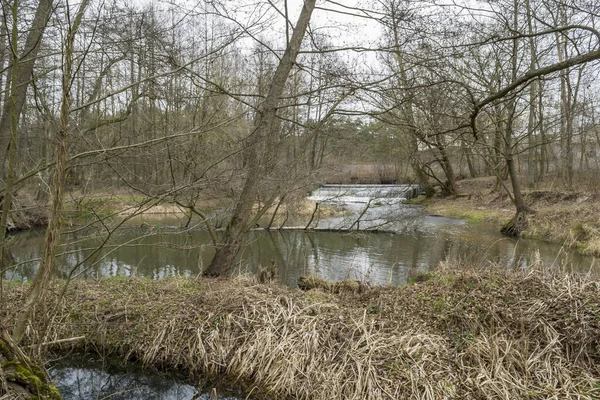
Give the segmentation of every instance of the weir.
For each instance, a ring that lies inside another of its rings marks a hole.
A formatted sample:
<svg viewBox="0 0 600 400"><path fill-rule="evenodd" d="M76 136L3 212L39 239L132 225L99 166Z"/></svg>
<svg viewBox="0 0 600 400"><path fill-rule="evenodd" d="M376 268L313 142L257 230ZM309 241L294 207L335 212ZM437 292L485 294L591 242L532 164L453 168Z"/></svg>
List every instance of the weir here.
<svg viewBox="0 0 600 400"><path fill-rule="evenodd" d="M311 193L308 199L319 202L334 203L367 203L371 202L390 203L395 203L411 199L418 196L421 192L421 188L417 185L410 184L390 185L360 184L362 185L352 184L326 184Z"/></svg>
<svg viewBox="0 0 600 400"><path fill-rule="evenodd" d="M299 230L250 231L236 262L235 273L255 273L259 265L266 266L276 262L280 282L291 287L296 287L298 276L312 274L334 281L348 278L368 281L374 284L405 284L410 270L426 271L436 267L442 261L470 260L474 264L496 263L507 266L525 267L540 260L548 264L572 265L575 270L588 271L595 263L594 258L571 251L567 251L556 244L532 240L513 240L503 236L487 224L466 224L464 220L451 219L427 215L420 205L403 204L404 200L418 193L417 185L325 185L311 193L310 199L329 205L337 214L320 216L317 209L311 226L315 231L305 232L306 220L289 222L288 227L298 226ZM56 275L64 278L75 268L77 278L94 278L115 276L130 277L138 276L156 279L179 276L197 276L213 257L214 249L208 232L195 228L178 228L182 221L175 219L163 219L160 226L156 226L150 231L134 226L123 227L94 258L88 258L96 247L104 242L101 232L97 235L84 232L65 235L61 258L56 267ZM15 267L5 271L5 280L30 281L38 267L43 247L43 232L29 231L13 236L7 251ZM370 234L366 231L377 231L381 234Z"/></svg>

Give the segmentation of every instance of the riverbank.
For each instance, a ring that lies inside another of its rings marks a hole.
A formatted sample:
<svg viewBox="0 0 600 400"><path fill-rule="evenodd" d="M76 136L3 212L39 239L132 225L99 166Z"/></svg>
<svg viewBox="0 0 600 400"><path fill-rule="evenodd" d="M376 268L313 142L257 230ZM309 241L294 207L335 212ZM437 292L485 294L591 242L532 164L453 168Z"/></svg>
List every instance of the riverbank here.
<svg viewBox="0 0 600 400"><path fill-rule="evenodd" d="M141 196L135 196L125 192L111 194L102 192L87 194L72 192L67 197L63 213L63 224L67 226L76 226L107 218L128 218L129 222L147 225L159 224L164 221L177 221L181 226L198 221L203 223L203 218L207 218L217 228L224 224L227 212L232 206L232 199L227 197L197 199L193 205L193 210L182 203L159 201ZM267 209L260 221L261 225L278 226L286 222L292 221L299 225L305 224L309 221L338 216L345 216L348 212L343 209L321 204L317 209L315 201L301 198L284 201L280 204L276 203ZM6 226L9 232L25 231L34 228L45 226L47 222L47 205L42 201L34 201L32 195L22 194L15 200ZM252 209L256 214L262 205L256 204Z"/></svg>
<svg viewBox="0 0 600 400"><path fill-rule="evenodd" d="M53 322L44 338L50 351L60 353L72 351L98 353L138 362L153 368L183 371L193 377L202 375L223 376L242 383L256 399L266 395L272 399L387 399L391 398L448 399L504 398L557 399L591 399L600 397L600 284L582 278L547 272L473 271L445 267L432 274L415 274L410 285L398 287L370 287L356 283L327 285L304 292L271 285L259 285L252 279L210 280L173 279L157 281L141 279L109 279L73 282L60 306L44 313ZM14 311L20 303L27 285L11 284L7 289L7 306ZM58 289L57 285L50 290L47 304L55 304ZM55 341L82 336L86 338L60 343ZM29 333L35 335L40 326L33 326ZM39 314L32 321L42 320Z"/></svg>
<svg viewBox="0 0 600 400"><path fill-rule="evenodd" d="M17 196L12 198L12 210L7 219L6 231L11 232L17 232L32 229L38 227L45 226L47 223L47 210L44 201L36 200L34 195L23 193L19 193ZM0 195L0 204L2 204L2 198ZM0 216L3 214L0 208Z"/></svg>
<svg viewBox="0 0 600 400"><path fill-rule="evenodd" d="M535 212L527 215L527 227L522 234L523 238L537 239L559 243L568 248L573 248L585 254L600 256L600 196L593 193L560 191L549 189L542 190L524 190L526 204ZM495 180L493 177L463 180L459 182L460 196L456 198L434 198L426 202L427 213L448 217L465 219L472 222L481 222L489 224L499 231L502 226L514 216L515 210L510 198L503 192L492 192Z"/></svg>

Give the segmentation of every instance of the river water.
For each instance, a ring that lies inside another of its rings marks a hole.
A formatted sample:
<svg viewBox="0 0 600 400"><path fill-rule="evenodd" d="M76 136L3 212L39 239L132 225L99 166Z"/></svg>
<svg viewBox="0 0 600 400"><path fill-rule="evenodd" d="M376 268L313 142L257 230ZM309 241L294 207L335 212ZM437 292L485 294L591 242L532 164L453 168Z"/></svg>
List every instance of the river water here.
<svg viewBox="0 0 600 400"><path fill-rule="evenodd" d="M421 206L401 204L412 188L402 185L373 186L369 185L337 185L325 187L313 193L310 198L330 207L346 209L345 216L315 219L310 226L331 231L271 230L255 230L250 232L236 264L234 273L253 273L259 265L277 264L280 282L294 288L300 275L316 274L330 280L356 279L378 284L384 283L397 284L405 283L410 270L428 271L437 267L442 260L467 261L472 265L487 266L493 263L509 267L525 268L538 260L547 265L563 266L576 271L586 272L596 265L595 258L562 249L559 245L533 240L517 240L503 236L486 224L468 224L464 221L426 215ZM92 257L93 250L106 238L100 233L73 233L64 238L57 266L57 274L62 277L70 275L85 278L120 276L140 276L157 279L173 276L196 276L212 259L214 252L209 236L200 223L187 230L180 228L181 220L165 218L149 227L137 225L123 227L112 236L103 250ZM14 266L4 273L7 279L30 280L39 265L44 231L30 231L11 236L8 253ZM353 228L351 232L339 232L333 230Z"/></svg>
<svg viewBox="0 0 600 400"><path fill-rule="evenodd" d="M334 217L320 218L317 212L310 225L322 230L308 232L297 230L255 230L250 232L236 264L235 273L254 273L258 265L278 265L280 282L294 288L300 275L316 274L329 280L356 279L373 283L404 284L411 270L428 271L437 267L442 260L463 261L483 267L498 264L506 267L525 268L537 262L583 272L595 269L596 259L566 250L557 245L533 240L515 240L503 236L485 224L468 224L464 221L426 215L422 207L402 204L405 199L415 194L414 188L407 185L327 185L311 194L310 199L341 212ZM188 229L180 228L182 221L175 218L162 218L123 227L113 234L102 251L94 255L94 251L107 237L100 232L80 232L64 236L57 264L57 274L62 277L94 278L116 276L140 276L157 279L175 276L197 276L212 258L214 253L210 238L200 222ZM70 361L52 368L52 375L65 399L95 399L99 398L187 400L192 398L209 399L210 395L178 377L150 374L135 368L117 369L103 365ZM13 267L5 272L5 279L30 280L39 264L44 231L30 231L9 236L8 256ZM291 221L287 226L305 226L309 220ZM236 399L220 392L218 399Z"/></svg>
<svg viewBox="0 0 600 400"><path fill-rule="evenodd" d="M118 399L123 400L188 400L192 399L205 400L235 400L249 398L239 393L234 389L218 384L204 383L200 385L194 385L185 376L176 374L165 375L146 371L133 365L121 366L107 360L73 356L55 363L49 369L49 373L52 379L64 400Z"/></svg>

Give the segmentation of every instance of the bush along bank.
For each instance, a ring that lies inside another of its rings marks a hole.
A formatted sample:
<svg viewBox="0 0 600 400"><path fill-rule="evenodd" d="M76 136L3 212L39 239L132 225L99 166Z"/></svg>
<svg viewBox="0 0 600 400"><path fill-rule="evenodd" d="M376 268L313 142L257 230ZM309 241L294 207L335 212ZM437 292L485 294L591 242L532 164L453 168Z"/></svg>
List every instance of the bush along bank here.
<svg viewBox="0 0 600 400"><path fill-rule="evenodd" d="M45 335L46 341L85 336L82 340L48 346L50 351L98 352L137 361L149 367L182 370L194 378L203 375L220 376L243 383L251 392L277 399L488 399L592 399L600 397L600 286L598 282L578 277L541 272L488 271L460 270L446 266L433 273L420 276L412 284L399 287L368 287L356 284L304 283L305 291L258 284L249 279L213 280L174 279L161 281L109 279L73 282L66 296L55 310L45 315L52 321ZM20 285L10 285L7 300L10 308L16 309L26 288ZM29 331L33 336L40 327L34 324Z"/></svg>

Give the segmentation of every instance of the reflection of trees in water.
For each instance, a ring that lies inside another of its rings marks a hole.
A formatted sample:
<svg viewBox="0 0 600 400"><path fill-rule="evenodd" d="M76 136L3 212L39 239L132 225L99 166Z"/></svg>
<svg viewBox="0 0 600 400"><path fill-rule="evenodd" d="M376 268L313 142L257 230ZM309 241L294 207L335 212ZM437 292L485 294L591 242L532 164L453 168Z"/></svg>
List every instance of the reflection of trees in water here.
<svg viewBox="0 0 600 400"><path fill-rule="evenodd" d="M534 260L533 254L539 247L542 261L552 265L557 259L557 245L521 240L517 244L511 240L468 225L449 233L436 226L437 233L394 234L281 231L251 231L236 263L235 273L255 272L259 264L268 265L274 260L278 266L280 281L294 288L300 275L317 274L329 280L354 279L369 279L374 283L405 283L407 269L432 270L444 259L465 261L477 265L487 265L493 261L507 266L526 265ZM99 262L82 274L83 278L136 275L155 279L173 276L197 276L201 265L207 265L214 253L209 235L205 232L156 229L155 233L139 238L144 233L138 229L129 229L114 237L101 256L109 254L100 260L92 257L81 268L86 268L94 262ZM14 278L32 277L38 263L25 261L41 257L41 242L35 235L19 234L19 239L8 249L15 263L23 263ZM57 261L57 274L64 278L74 265L83 261L100 242L100 238L78 237L73 236L65 239L66 246L61 250L73 252L62 256ZM559 260L565 257L586 272L594 259L571 252L563 253ZM13 276L10 270L4 274L9 279Z"/></svg>
<svg viewBox="0 0 600 400"><path fill-rule="evenodd" d="M33 276L39 263L38 261L29 262L29 260L41 258L41 243L40 238L42 238L38 229L14 234L7 235L3 254L4 262L4 278L10 280L25 280ZM32 242L37 244L33 246L29 245Z"/></svg>
<svg viewBox="0 0 600 400"><path fill-rule="evenodd" d="M94 278L104 276L129 276L136 275L154 278L162 278L170 276L189 276L198 274L199 258L210 259L211 251L206 244L209 240L204 240L205 232L175 231L158 232L151 234L145 234L139 230L129 229L117 235L96 255L88 259L97 246L101 244L103 239L99 237L77 237L71 234L65 241L70 243L62 262L57 267L59 274L65 275L76 266L80 265L77 270L82 278Z"/></svg>
<svg viewBox="0 0 600 400"><path fill-rule="evenodd" d="M199 393L195 387L184 383L175 378L161 375L146 373L134 367L127 369L109 367L104 369L99 362L95 365L88 362L82 367L57 367L51 370L51 375L64 400L121 399L125 400L130 399L180 400L201 399L206 400L211 399L210 393ZM236 400L236 397L229 397L217 391L219 399L228 400Z"/></svg>
<svg viewBox="0 0 600 400"><path fill-rule="evenodd" d="M191 399L196 392L193 387L181 384L162 378L140 375L136 373L128 373L112 374L98 369L78 368L66 368L52 371L52 376L55 381L60 392L65 400L114 398L115 399L169 399L178 400Z"/></svg>

